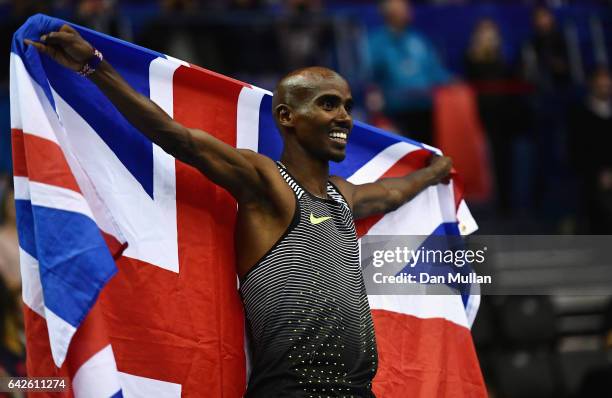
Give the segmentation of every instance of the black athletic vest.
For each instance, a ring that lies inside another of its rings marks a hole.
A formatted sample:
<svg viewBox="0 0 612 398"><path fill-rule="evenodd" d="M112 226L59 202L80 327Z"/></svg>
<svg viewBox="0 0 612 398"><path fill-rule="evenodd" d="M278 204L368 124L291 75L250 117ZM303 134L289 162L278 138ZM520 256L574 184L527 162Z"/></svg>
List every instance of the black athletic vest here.
<svg viewBox="0 0 612 398"><path fill-rule="evenodd" d="M301 187L279 162L279 171L296 195L296 211L290 226L280 239L244 277L240 290L245 309L251 354L251 373L246 394L247 398L304 397L372 397L371 382L376 372L378 359L373 325L359 261L359 251L352 213L343 197L331 183L327 184L328 200L315 197Z"/></svg>

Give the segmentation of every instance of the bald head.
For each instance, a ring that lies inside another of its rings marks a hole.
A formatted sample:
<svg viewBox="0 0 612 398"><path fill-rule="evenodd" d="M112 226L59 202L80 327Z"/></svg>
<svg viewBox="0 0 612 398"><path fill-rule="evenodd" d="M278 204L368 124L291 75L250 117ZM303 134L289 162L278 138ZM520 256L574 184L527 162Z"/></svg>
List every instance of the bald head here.
<svg viewBox="0 0 612 398"><path fill-rule="evenodd" d="M285 104L292 108L298 108L314 95L321 86L321 83L331 80L340 81L348 85L344 79L336 72L330 69L323 67L307 67L289 73L280 80L275 89L272 106L273 113L276 115L276 110L278 105Z"/></svg>

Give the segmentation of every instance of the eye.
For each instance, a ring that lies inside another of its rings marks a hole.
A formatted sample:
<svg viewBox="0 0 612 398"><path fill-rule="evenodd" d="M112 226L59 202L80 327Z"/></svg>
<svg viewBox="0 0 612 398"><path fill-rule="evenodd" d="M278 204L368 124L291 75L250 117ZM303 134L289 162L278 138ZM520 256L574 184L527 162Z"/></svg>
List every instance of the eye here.
<svg viewBox="0 0 612 398"><path fill-rule="evenodd" d="M351 103L347 103L345 106L346 112L349 114L351 114L353 109L353 104Z"/></svg>
<svg viewBox="0 0 612 398"><path fill-rule="evenodd" d="M322 108L326 110L330 110L334 109L335 105L333 101L329 99L323 99L321 103Z"/></svg>

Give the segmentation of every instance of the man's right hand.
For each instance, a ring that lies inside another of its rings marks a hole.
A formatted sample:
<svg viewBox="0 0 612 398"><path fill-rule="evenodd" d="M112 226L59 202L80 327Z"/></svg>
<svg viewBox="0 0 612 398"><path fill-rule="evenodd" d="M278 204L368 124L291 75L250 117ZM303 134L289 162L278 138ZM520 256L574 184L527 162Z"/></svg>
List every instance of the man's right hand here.
<svg viewBox="0 0 612 398"><path fill-rule="evenodd" d="M85 40L80 35L76 30L67 24L65 24L56 32L51 32L42 36L39 43L28 39L24 40L25 44L34 46L38 50L47 55L60 64L75 71L79 71L92 57L94 53L94 48Z"/></svg>

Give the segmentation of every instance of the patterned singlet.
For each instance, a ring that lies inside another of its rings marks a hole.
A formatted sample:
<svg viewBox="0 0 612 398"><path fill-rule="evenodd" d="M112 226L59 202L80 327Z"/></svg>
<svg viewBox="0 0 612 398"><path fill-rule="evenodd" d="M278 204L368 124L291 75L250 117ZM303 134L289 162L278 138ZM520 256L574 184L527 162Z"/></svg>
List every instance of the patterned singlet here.
<svg viewBox="0 0 612 398"><path fill-rule="evenodd" d="M244 277L240 290L245 308L251 353L252 372L245 397L265 398L288 397L375 397L371 391L371 382L377 370L378 358L373 325L359 261L358 245L352 213L343 197L331 183L327 183L328 200L315 197L300 186L279 162L279 171L296 195L296 210L291 224L280 239Z"/></svg>

